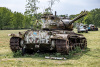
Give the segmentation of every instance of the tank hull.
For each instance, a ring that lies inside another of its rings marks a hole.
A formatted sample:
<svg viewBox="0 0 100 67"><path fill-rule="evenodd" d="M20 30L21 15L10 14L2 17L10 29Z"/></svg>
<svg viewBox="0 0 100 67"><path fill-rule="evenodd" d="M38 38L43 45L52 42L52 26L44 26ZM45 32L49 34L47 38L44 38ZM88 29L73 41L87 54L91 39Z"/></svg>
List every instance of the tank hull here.
<svg viewBox="0 0 100 67"><path fill-rule="evenodd" d="M55 13L55 15L51 14L43 14L43 17L40 18L44 21L43 22L41 25L42 25L41 30L38 31L38 29L35 30L37 31L33 30L29 30L24 33L23 34L19 32L19 34L18 35L14 34L11 34L12 38L10 40L10 46L12 51L22 50L22 55L23 55L27 52L53 52L51 51L56 52L63 54L68 54L70 50L71 51L74 50L76 46L77 47L78 46L83 49L84 48L87 46L87 42L85 37L83 35L74 33L72 30L73 30L73 23L77 20L81 18L86 15L87 15L87 12L85 11L83 11L80 15L76 17L72 20L70 20L65 17L66 18L62 18L58 17ZM38 28L38 23L39 23L37 20L36 25L37 27L36 28ZM18 48L15 48L16 47Z"/></svg>
<svg viewBox="0 0 100 67"><path fill-rule="evenodd" d="M98 31L98 28L90 28L89 26L88 31Z"/></svg>
<svg viewBox="0 0 100 67"><path fill-rule="evenodd" d="M29 50L32 52L55 52L63 54L68 54L70 50L71 51L75 49L75 47L79 46L81 49L82 49L86 47L87 47L87 42L85 37L81 34L77 34L72 31L62 30L58 31L60 30L52 31L45 31L41 30L39 31L29 30L25 32L22 38L16 37L15 36L11 38L10 42L11 50L13 51L22 50L23 53L23 50L21 49L25 49L27 53L28 49ZM16 45L14 42L12 47L12 40L13 41L17 41L15 42L18 43L16 47ZM19 49L12 48L14 47L19 48Z"/></svg>

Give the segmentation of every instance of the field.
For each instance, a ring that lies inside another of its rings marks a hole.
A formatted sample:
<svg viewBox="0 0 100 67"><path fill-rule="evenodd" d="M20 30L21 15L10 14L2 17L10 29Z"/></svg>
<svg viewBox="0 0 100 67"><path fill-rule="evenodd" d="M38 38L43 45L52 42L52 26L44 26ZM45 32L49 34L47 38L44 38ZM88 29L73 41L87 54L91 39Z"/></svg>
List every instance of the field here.
<svg viewBox="0 0 100 67"><path fill-rule="evenodd" d="M89 31L89 33L80 33L83 34L87 39L87 45L88 49L87 47L88 50L84 52L81 52L76 54L72 57L68 59L64 60L56 60L46 59L42 56L37 56L37 57L33 55L29 55L23 56L14 57L14 55L11 51L9 46L9 42L10 38L8 35L8 34L13 33L18 33L19 31L23 32L21 31L26 31L24 30L0 30L0 67L100 67L100 29L99 27L99 31ZM76 32L76 28L74 31Z"/></svg>

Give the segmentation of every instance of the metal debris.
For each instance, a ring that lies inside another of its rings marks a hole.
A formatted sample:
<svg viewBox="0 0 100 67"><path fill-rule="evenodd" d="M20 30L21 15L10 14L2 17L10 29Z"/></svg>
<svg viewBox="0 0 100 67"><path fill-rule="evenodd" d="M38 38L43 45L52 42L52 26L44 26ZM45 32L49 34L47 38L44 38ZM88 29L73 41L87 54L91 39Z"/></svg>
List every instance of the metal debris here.
<svg viewBox="0 0 100 67"><path fill-rule="evenodd" d="M45 59L49 59L56 60L66 60L66 58L62 57L53 57L45 56Z"/></svg>

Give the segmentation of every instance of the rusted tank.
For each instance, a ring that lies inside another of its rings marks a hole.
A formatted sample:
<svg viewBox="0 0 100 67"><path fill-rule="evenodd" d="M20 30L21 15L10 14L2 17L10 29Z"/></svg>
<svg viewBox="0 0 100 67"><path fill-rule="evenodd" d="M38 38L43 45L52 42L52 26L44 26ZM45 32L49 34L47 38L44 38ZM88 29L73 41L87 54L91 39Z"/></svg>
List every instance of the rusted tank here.
<svg viewBox="0 0 100 67"><path fill-rule="evenodd" d="M77 32L79 33L83 32L88 33L88 31L87 24L85 24L79 23L78 27L77 28Z"/></svg>
<svg viewBox="0 0 100 67"><path fill-rule="evenodd" d="M98 28L94 26L96 25L93 24L89 24L88 31L98 31Z"/></svg>
<svg viewBox="0 0 100 67"><path fill-rule="evenodd" d="M85 37L81 34L77 34L73 32L73 23L80 18L86 15L87 13L85 11L78 16L72 20L67 19L65 18L61 18L56 15L56 13L55 11L55 15L51 14L44 14L41 18L43 22L42 25L42 29L40 30L28 30L24 33L19 32L18 36L17 34L10 34L10 36L12 36L10 40L10 47L12 51L16 52L18 50L22 50L22 54L23 56L26 52L30 51L28 52L55 52L63 54L68 54L70 50L71 51L74 50L76 46L78 46L83 49L83 48L87 47L87 41Z"/></svg>

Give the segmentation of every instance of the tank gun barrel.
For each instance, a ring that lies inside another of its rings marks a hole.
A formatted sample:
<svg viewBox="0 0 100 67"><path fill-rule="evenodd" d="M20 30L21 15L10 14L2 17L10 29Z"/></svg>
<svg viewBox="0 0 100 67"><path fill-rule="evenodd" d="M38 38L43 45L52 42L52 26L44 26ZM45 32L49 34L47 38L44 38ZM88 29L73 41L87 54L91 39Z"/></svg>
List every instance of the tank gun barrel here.
<svg viewBox="0 0 100 67"><path fill-rule="evenodd" d="M86 14L87 16L87 12L85 11L84 10L81 14L76 17L71 21L70 20L70 24L74 23L75 21L85 16Z"/></svg>

